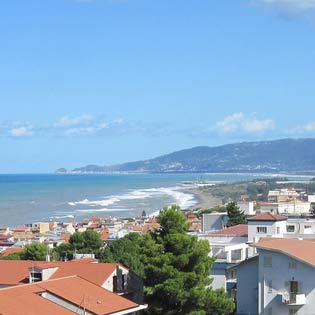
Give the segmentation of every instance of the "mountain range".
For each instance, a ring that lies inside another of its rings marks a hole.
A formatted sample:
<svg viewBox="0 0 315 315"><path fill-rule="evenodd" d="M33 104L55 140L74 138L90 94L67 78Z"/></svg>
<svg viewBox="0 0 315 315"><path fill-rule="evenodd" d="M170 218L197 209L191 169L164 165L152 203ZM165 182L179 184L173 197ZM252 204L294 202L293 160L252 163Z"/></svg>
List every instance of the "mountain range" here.
<svg viewBox="0 0 315 315"><path fill-rule="evenodd" d="M111 173L115 172L134 173L153 173L218 172L263 172L267 173L276 172L288 172L295 173L300 172L315 173L315 139L282 139L280 140L236 143L213 147L201 146L174 152L172 153L147 160L131 162L109 166L90 165L74 169L70 171L63 168L56 171L58 173Z"/></svg>

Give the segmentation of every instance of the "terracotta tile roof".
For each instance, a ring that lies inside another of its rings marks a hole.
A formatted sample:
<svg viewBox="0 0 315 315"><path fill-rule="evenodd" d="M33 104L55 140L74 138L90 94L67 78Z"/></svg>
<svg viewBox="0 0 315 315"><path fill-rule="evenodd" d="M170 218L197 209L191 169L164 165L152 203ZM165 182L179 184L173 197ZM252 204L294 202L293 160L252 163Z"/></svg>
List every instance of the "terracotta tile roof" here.
<svg viewBox="0 0 315 315"><path fill-rule="evenodd" d="M189 232L197 232L202 230L202 224L200 223L195 222L191 223L188 229Z"/></svg>
<svg viewBox="0 0 315 315"><path fill-rule="evenodd" d="M43 269L41 270L45 269L54 268L60 267L60 263L56 262L40 262L36 261L38 262L34 262L34 267L38 269Z"/></svg>
<svg viewBox="0 0 315 315"><path fill-rule="evenodd" d="M210 234L213 235L223 235L240 237L244 237L248 236L248 225L244 224L240 224L240 225L233 226L228 228L216 231L211 232Z"/></svg>
<svg viewBox="0 0 315 315"><path fill-rule="evenodd" d="M139 305L130 301L96 285L78 277L68 277L70 278L59 279L55 281L49 281L38 283L37 286L73 303L74 304L79 305L85 302L86 310L99 315L108 314L133 308L135 308Z"/></svg>
<svg viewBox="0 0 315 315"><path fill-rule="evenodd" d="M92 217L92 218L88 220L91 222L96 223L100 223L101 222L101 218L96 217Z"/></svg>
<svg viewBox="0 0 315 315"><path fill-rule="evenodd" d="M7 240L11 238L12 236L13 235L0 234L0 240L3 240L1 241L6 240Z"/></svg>
<svg viewBox="0 0 315 315"><path fill-rule="evenodd" d="M36 294L39 291L43 290L34 285L25 285L27 286L16 287L8 289L4 289L0 290L0 314L5 315L43 315L41 314L50 315L73 315L74 313L47 300L43 298Z"/></svg>
<svg viewBox="0 0 315 315"><path fill-rule="evenodd" d="M100 231L100 239L104 241L108 239L110 235L109 231L107 230L109 229L104 229Z"/></svg>
<svg viewBox="0 0 315 315"><path fill-rule="evenodd" d="M30 228L23 226L19 226L17 227L12 231L17 232L25 232L29 230L30 230Z"/></svg>
<svg viewBox="0 0 315 315"><path fill-rule="evenodd" d="M0 291L0 314L5 315L57 315L73 315L77 313L55 303L40 295L39 293L47 292L62 299L64 301L73 304L78 307L84 308L88 311L98 315L109 314L129 310L131 314L139 305L132 302L118 295L89 282L79 277L74 276L60 279L41 282L25 285L2 289Z"/></svg>
<svg viewBox="0 0 315 315"><path fill-rule="evenodd" d="M31 261L26 261L4 260L0 260L0 284L7 285L15 285L23 283L28 283L28 269L32 267L35 263Z"/></svg>
<svg viewBox="0 0 315 315"><path fill-rule="evenodd" d="M97 229L101 228L101 224L99 223L93 223L89 225L88 224L87 229Z"/></svg>
<svg viewBox="0 0 315 315"><path fill-rule="evenodd" d="M270 213L263 213L249 218L246 220L251 221L283 221L289 219L286 216L278 215Z"/></svg>
<svg viewBox="0 0 315 315"><path fill-rule="evenodd" d="M69 261L71 262L63 262L56 272L52 275L50 279L55 279L64 277L72 275L77 275L97 285L101 286L111 275L116 269L119 265L115 263L79 263Z"/></svg>
<svg viewBox="0 0 315 315"><path fill-rule="evenodd" d="M187 222L191 222L196 219L197 219L197 215L195 214L189 214L187 217Z"/></svg>
<svg viewBox="0 0 315 315"><path fill-rule="evenodd" d="M132 231L137 232L141 234L144 234L149 232L152 231L158 230L160 228L160 224L158 223L147 223L143 225L138 225L131 227Z"/></svg>
<svg viewBox="0 0 315 315"><path fill-rule="evenodd" d="M150 217L146 219L145 222L148 223L158 223L158 221L157 217Z"/></svg>
<svg viewBox="0 0 315 315"><path fill-rule="evenodd" d="M71 235L72 234L66 233L65 233L61 235L60 239L64 241L66 243L68 243L70 239Z"/></svg>
<svg viewBox="0 0 315 315"><path fill-rule="evenodd" d="M311 265L315 267L315 240L303 240L280 238L261 238L259 242L253 245L255 247L268 250L279 252L287 255L301 261Z"/></svg>
<svg viewBox="0 0 315 315"><path fill-rule="evenodd" d="M21 248L8 248L4 250L1 254L4 258L5 257L9 255L15 253L22 252L25 250Z"/></svg>
<svg viewBox="0 0 315 315"><path fill-rule="evenodd" d="M63 262L26 261L14 261L0 260L0 284L11 285L17 285L23 283L28 283L29 268L35 267L39 269L52 268L58 267L57 271L55 271L49 279L55 279L70 276L77 275L100 286L106 281L115 270L119 264L115 263L94 263L95 259L82 259L82 260Z"/></svg>

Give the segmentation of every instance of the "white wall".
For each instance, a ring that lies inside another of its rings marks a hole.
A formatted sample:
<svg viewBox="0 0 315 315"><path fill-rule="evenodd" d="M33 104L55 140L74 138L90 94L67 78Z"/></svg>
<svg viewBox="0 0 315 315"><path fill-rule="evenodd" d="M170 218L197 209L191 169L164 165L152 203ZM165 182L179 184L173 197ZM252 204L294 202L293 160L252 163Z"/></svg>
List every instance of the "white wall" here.
<svg viewBox="0 0 315 315"><path fill-rule="evenodd" d="M238 202L237 204L240 208L241 210L245 212L246 215L255 215L256 213L256 211L254 209L254 202L250 201L251 202Z"/></svg>
<svg viewBox="0 0 315 315"><path fill-rule="evenodd" d="M313 203L315 203L315 195L308 195L308 202Z"/></svg>
<svg viewBox="0 0 315 315"><path fill-rule="evenodd" d="M286 220L282 220L284 221L248 221L248 242L257 242L260 238L271 237L283 237L287 230L286 229ZM257 228L258 227L266 227L268 232L264 233L258 233ZM278 232L279 229L279 234Z"/></svg>
<svg viewBox="0 0 315 315"><path fill-rule="evenodd" d="M260 291L259 289L261 315L268 314L268 309L272 307L272 314L281 315L288 315L290 307L298 310L298 315L309 315L314 314L315 306L315 268L295 260L284 254L263 250L259 250L259 283ZM290 280L299 281L302 285L300 293L304 293L306 296L306 305L291 307L282 303L281 295L289 290L288 289L285 282ZM272 267L264 267L264 257L272 257ZM288 263L292 261L296 262L296 269L290 269ZM269 285L271 280L272 282L271 290L269 293Z"/></svg>
<svg viewBox="0 0 315 315"><path fill-rule="evenodd" d="M315 234L315 221L314 219L306 220L308 219L303 220L299 219L295 220L293 219L289 219L287 222L287 227L289 227L294 226L294 230L295 231L291 232L287 230L287 234Z"/></svg>
<svg viewBox="0 0 315 315"><path fill-rule="evenodd" d="M244 262L237 266L237 314L241 315L246 314L256 315L258 310L258 257L254 257Z"/></svg>
<svg viewBox="0 0 315 315"><path fill-rule="evenodd" d="M215 262L212 267L211 272L211 276L212 280L211 287L214 289L224 289L226 292L226 272L227 264L225 263L217 263Z"/></svg>
<svg viewBox="0 0 315 315"><path fill-rule="evenodd" d="M124 268L121 266L120 265L118 269L116 268L115 270L102 285L102 287L112 292L113 292L113 277L116 276L128 275L129 271L128 269Z"/></svg>
<svg viewBox="0 0 315 315"><path fill-rule="evenodd" d="M222 213L218 214L216 213L214 214L203 214L202 225L203 233L206 233L210 231L219 230L225 228L227 224L228 220L227 214Z"/></svg>
<svg viewBox="0 0 315 315"><path fill-rule="evenodd" d="M273 211L274 213L285 214L293 214L291 215L298 214L305 214L309 213L310 207L310 203L306 202L289 202L291 203L283 202L285 203L281 203L269 205L261 205L260 210L260 212L264 213Z"/></svg>

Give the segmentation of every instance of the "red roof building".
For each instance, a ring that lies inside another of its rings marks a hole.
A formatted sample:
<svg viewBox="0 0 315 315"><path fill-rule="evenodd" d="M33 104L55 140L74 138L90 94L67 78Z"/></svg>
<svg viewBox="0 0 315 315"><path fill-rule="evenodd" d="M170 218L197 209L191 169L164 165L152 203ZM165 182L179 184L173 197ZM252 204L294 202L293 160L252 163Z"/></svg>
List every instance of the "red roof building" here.
<svg viewBox="0 0 315 315"><path fill-rule="evenodd" d="M286 216L278 215L274 214L267 212L269 213L264 213L257 215L253 217L248 218L247 221L284 221L288 219Z"/></svg>
<svg viewBox="0 0 315 315"><path fill-rule="evenodd" d="M133 314L138 311L146 308L146 306L137 304L105 289L77 276L72 276L53 280L39 282L31 284L2 289L0 291L0 311L1 315L57 315L67 315L82 314L86 312L90 314L103 315L118 314Z"/></svg>
<svg viewBox="0 0 315 315"><path fill-rule="evenodd" d="M212 235L216 235L242 237L247 237L248 235L248 225L246 224L240 224L231 227L216 231L209 233Z"/></svg>

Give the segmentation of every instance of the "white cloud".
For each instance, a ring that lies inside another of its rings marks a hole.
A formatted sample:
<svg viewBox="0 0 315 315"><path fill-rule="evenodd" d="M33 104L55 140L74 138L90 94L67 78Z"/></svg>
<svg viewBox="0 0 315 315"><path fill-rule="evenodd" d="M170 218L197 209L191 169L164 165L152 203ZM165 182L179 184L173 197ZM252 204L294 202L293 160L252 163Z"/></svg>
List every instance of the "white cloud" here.
<svg viewBox="0 0 315 315"><path fill-rule="evenodd" d="M106 123L101 123L99 124L94 126L78 127L65 129L64 134L68 136L88 135L94 134L108 128L108 124Z"/></svg>
<svg viewBox="0 0 315 315"><path fill-rule="evenodd" d="M252 133L257 133L267 131L275 128L275 124L273 120L269 119L264 120L260 120L254 117L249 117L245 116L243 112L239 112L230 115L224 118L223 120L216 123L216 129L218 132L227 133L243 132Z"/></svg>
<svg viewBox="0 0 315 315"><path fill-rule="evenodd" d="M33 135L33 130L32 126L22 126L14 128L9 131L10 135L14 137L25 137Z"/></svg>
<svg viewBox="0 0 315 315"><path fill-rule="evenodd" d="M254 119L250 120L245 120L242 122L242 126L245 131L252 132L261 132L270 129L274 129L275 125L274 121L269 119L265 120L261 120Z"/></svg>
<svg viewBox="0 0 315 315"><path fill-rule="evenodd" d="M253 0L252 2L258 4L266 6L266 7L283 9L291 11L298 11L303 12L311 10L315 10L315 0Z"/></svg>
<svg viewBox="0 0 315 315"><path fill-rule="evenodd" d="M235 113L226 117L221 121L217 122L217 124L216 124L219 129L225 133L228 133L233 132L239 129L239 126L242 121L244 118L244 117L243 113L239 112L240 113Z"/></svg>
<svg viewBox="0 0 315 315"><path fill-rule="evenodd" d="M294 128L289 131L290 134L305 134L315 132L315 122L310 122L302 126L298 126Z"/></svg>
<svg viewBox="0 0 315 315"><path fill-rule="evenodd" d="M107 121L101 117L96 117L92 115L86 114L85 115L73 116L64 116L57 120L57 121L45 124L36 124L26 121L8 121L0 122L0 137L26 137L34 135L66 137L71 136L83 136L101 134L107 130L112 133L120 133L127 128L128 130L128 124L121 118Z"/></svg>
<svg viewBox="0 0 315 315"><path fill-rule="evenodd" d="M93 115L85 114L86 115L74 116L76 117L65 116L61 117L58 121L53 124L52 128L53 132L64 135L68 136L91 135L101 131L109 128L111 124L94 117Z"/></svg>
<svg viewBox="0 0 315 315"><path fill-rule="evenodd" d="M54 125L55 128L65 128L72 127L76 126L89 124L96 119L95 118L93 115L84 114L86 115L83 115L74 117L64 116L59 119Z"/></svg>

